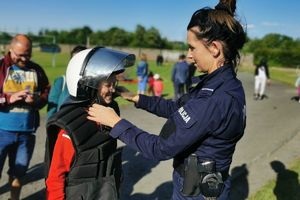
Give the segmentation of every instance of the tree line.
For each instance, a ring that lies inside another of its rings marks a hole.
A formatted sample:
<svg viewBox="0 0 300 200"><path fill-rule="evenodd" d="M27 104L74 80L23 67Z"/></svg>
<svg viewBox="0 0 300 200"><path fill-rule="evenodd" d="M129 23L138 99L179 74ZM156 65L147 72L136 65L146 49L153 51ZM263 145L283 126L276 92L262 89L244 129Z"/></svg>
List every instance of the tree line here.
<svg viewBox="0 0 300 200"><path fill-rule="evenodd" d="M248 53L253 53L254 57L254 64L257 64L262 58L266 58L269 62L269 64L277 66L288 67L295 67L300 66L300 39L294 39L290 37L280 34L272 33L266 35L260 39L248 39L248 41L243 48L243 52Z"/></svg>
<svg viewBox="0 0 300 200"><path fill-rule="evenodd" d="M68 31L66 30L56 30L44 29L39 31L38 35L30 33L28 34L34 42L46 44L54 44L52 43L61 44L86 44L88 39L89 45L107 46L130 47L146 48L169 49L175 49L180 50L187 49L186 43L179 41L170 41L166 38L163 38L157 28L153 27L148 28L148 29L141 25L137 25L134 32L130 32L118 27L111 27L110 29L103 31L93 31L89 26L85 26L81 28L75 28ZM0 35L0 41L9 41L10 35L2 32Z"/></svg>
<svg viewBox="0 0 300 200"><path fill-rule="evenodd" d="M186 43L181 41L170 41L166 38L162 37L158 29L154 27L146 28L141 25L137 25L134 31L130 32L118 27L111 27L110 29L103 31L93 31L90 27L86 26L79 28L75 28L68 31L64 30L52 30L46 29L40 30L38 34L27 33L34 42L41 44L47 47L52 44L87 44L87 39L90 45L127 47L140 48L172 49L177 50L187 50L188 48ZM296 39L280 34L273 33L265 35L263 38L257 39L247 38L247 42L243 49L243 53L254 53L254 64L257 64L262 58L266 58L272 66L273 65L288 67L295 67L300 65L300 39ZM0 43L9 42L12 36L4 32L0 32Z"/></svg>

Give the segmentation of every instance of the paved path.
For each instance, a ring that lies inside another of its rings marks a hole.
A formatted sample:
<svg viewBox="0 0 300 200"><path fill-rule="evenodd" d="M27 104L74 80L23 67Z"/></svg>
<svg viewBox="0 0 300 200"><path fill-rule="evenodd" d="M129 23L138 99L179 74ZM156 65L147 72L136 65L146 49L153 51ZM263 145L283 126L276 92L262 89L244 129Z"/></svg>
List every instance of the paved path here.
<svg viewBox="0 0 300 200"><path fill-rule="evenodd" d="M270 162L276 160L281 161L286 167L296 158L300 156L300 133L299 114L300 104L292 101L289 98L295 94L295 89L281 84L277 82L273 82L271 87L267 88L268 99L261 101L256 101L252 100L253 86L253 76L242 72L239 76L243 82L246 91L247 101L247 126L245 134L237 146L232 165L231 173L233 176L233 190L231 199L245 199L276 175L270 166ZM171 174L172 172L172 161L155 162L145 159L138 153L125 146L124 147L123 159L124 175L124 180L121 200L162 200L169 199L172 192ZM22 194L22 198L27 200L44 199L43 162L45 137L44 124L44 117L39 130L38 130L36 147L28 174L24 180L26 184L23 188ZM132 106L128 106L121 109L123 117L136 124L141 128L151 132L151 133L158 134L165 120L136 109ZM7 177L6 173L7 167L5 165L0 182L0 199L8 199L8 188L6 184ZM120 142L119 146L124 146Z"/></svg>

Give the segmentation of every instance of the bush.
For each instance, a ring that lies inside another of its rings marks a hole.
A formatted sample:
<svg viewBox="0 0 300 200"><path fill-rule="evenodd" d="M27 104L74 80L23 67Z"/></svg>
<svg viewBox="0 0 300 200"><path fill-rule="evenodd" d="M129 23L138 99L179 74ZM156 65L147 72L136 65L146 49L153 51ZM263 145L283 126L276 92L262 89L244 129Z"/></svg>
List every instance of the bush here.
<svg viewBox="0 0 300 200"><path fill-rule="evenodd" d="M285 67L295 67L300 64L300 51L296 49L294 50L281 49L277 49L261 48L263 49L259 49L255 50L254 55L254 64L256 64L262 59L260 58L265 58L269 61L271 65L279 65Z"/></svg>

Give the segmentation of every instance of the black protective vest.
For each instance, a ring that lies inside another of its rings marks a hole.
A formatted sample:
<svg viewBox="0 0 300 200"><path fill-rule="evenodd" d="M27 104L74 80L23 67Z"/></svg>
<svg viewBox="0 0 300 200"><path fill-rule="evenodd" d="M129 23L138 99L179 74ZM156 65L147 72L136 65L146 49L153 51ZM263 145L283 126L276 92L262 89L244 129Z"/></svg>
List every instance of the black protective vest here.
<svg viewBox="0 0 300 200"><path fill-rule="evenodd" d="M75 155L69 172L66 176L66 190L65 188L66 199L88 199L95 200L99 199L108 200L113 200L118 198L118 190L120 182L121 170L121 151L116 149L117 147L117 141L108 135L110 129L107 127L100 129L94 121L87 120L86 106L79 107L78 105L69 105L65 106L48 120L47 127L46 160L46 170L48 175L55 143L60 129L62 129L66 131L70 137L75 151Z"/></svg>

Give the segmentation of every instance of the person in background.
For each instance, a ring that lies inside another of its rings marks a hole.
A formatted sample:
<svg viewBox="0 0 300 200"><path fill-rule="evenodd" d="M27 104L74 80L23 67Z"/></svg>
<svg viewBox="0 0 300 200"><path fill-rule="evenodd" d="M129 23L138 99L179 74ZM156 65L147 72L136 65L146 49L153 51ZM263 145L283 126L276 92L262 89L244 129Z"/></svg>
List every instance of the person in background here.
<svg viewBox="0 0 300 200"><path fill-rule="evenodd" d="M254 72L255 76L254 95L254 100L262 100L266 97L265 92L266 85L270 85L271 82L270 81L269 71L267 61L266 59L261 59L260 63L257 66L256 64L255 73Z"/></svg>
<svg viewBox="0 0 300 200"><path fill-rule="evenodd" d="M0 177L2 172L3 166L6 158L8 155L9 167L8 173L9 177L8 181L11 194L11 200L19 200L22 186L22 177L26 174L33 152L35 144L35 133L40 124L39 111L41 109L46 105L50 86L47 76L41 66L31 61L32 49L32 40L27 36L22 34L18 34L11 40L9 52L0 61L0 147Z"/></svg>
<svg viewBox="0 0 300 200"><path fill-rule="evenodd" d="M189 65L189 69L186 85L186 91L188 92L190 88L192 85L192 78L193 78L195 74L196 68L194 65L194 63L190 63Z"/></svg>
<svg viewBox="0 0 300 200"><path fill-rule="evenodd" d="M161 97L162 95L164 86L163 85L163 80L161 79L159 74L155 74L154 77L154 81L153 85L154 91L154 95L157 96Z"/></svg>
<svg viewBox="0 0 300 200"><path fill-rule="evenodd" d="M96 102L112 109L119 115L120 111L117 103L113 98L117 83L117 75L123 72L125 68L133 65L135 60L135 55L100 47L94 47L96 48L83 50L75 55L70 61L67 68L66 75L67 85L69 89L70 97L62 106L60 110L49 119L47 125L47 132L46 155L45 159L47 175L46 180L46 195L48 200L61 200L65 199L70 200L76 199L95 200L117 200L120 183L122 167L121 154L121 149L117 149L117 141L109 136L110 128L87 120L87 109L92 103Z"/></svg>
<svg viewBox="0 0 300 200"><path fill-rule="evenodd" d="M55 79L49 93L48 101L47 114L48 119L55 113L57 112L62 104L67 98L69 95L68 89L66 85L65 75L61 75ZM71 52L71 58L77 53L81 51L87 49L85 48L87 47L78 45L73 48Z"/></svg>
<svg viewBox="0 0 300 200"><path fill-rule="evenodd" d="M138 94L145 94L147 85L148 74L148 70L147 55L144 53L142 53L140 57L140 61L137 66L137 70L138 86Z"/></svg>
<svg viewBox="0 0 300 200"><path fill-rule="evenodd" d="M176 100L180 98L185 92L185 89L189 73L189 65L186 61L186 56L183 54L179 56L179 60L178 61L173 67L171 80L172 80L174 88L174 100Z"/></svg>
<svg viewBox="0 0 300 200"><path fill-rule="evenodd" d="M153 86L154 82L153 72L151 71L150 70L148 77L148 84L147 95L149 96L153 96L154 94L154 90Z"/></svg>
<svg viewBox="0 0 300 200"><path fill-rule="evenodd" d="M292 98L292 100L296 100L297 101L300 103L300 74L299 72L298 77L295 82L295 86L297 89L297 96Z"/></svg>
<svg viewBox="0 0 300 200"><path fill-rule="evenodd" d="M157 54L156 63L157 66L162 66L163 65L163 61L164 61L163 57L160 53L158 56Z"/></svg>
<svg viewBox="0 0 300 200"><path fill-rule="evenodd" d="M174 100L142 95L134 95L123 91L120 96L135 103L136 107L168 119L162 128L159 135L151 134L137 127L127 120L121 118L111 109L94 103L88 110L89 120L111 127L110 136L117 138L133 149L140 152L145 157L156 161L173 159L173 189L172 200L200 200L209 199L228 200L231 186L231 181L229 177L229 171L236 145L243 136L246 124L246 109L245 94L241 81L237 79L236 69L239 58L239 51L243 46L246 40L246 35L241 24L235 18L236 0L222 0L213 8L205 7L194 12L187 27L188 58L192 60L199 72L205 73L195 78L195 86L186 94L174 102Z"/></svg>

